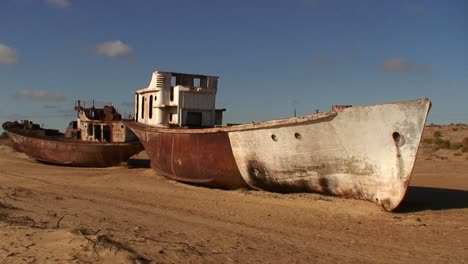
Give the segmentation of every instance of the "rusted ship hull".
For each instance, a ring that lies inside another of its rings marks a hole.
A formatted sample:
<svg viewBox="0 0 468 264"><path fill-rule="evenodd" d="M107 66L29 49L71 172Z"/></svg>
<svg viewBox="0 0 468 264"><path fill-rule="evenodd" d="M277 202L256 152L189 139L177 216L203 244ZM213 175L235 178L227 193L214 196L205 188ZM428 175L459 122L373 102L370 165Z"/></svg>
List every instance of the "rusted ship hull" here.
<svg viewBox="0 0 468 264"><path fill-rule="evenodd" d="M57 139L37 138L19 134L20 133L5 129L13 143L14 148L18 151L22 152L32 158L45 163L81 167L104 167L117 166L121 165L125 162L132 156L136 154L142 150L142 145L138 142L124 143L113 143L109 144L103 143L84 142L61 139Z"/></svg>
<svg viewBox="0 0 468 264"><path fill-rule="evenodd" d="M127 124L139 138L150 158L152 168L163 175L176 180L224 188L252 187L252 188L278 192L315 192L339 196L368 200L381 205L387 210L393 210L400 204L405 195L412 171L425 123L431 104L429 98L409 101L367 106L356 106L336 111L286 119L262 122L230 127L199 129L175 129L151 127L143 124L132 122Z"/></svg>

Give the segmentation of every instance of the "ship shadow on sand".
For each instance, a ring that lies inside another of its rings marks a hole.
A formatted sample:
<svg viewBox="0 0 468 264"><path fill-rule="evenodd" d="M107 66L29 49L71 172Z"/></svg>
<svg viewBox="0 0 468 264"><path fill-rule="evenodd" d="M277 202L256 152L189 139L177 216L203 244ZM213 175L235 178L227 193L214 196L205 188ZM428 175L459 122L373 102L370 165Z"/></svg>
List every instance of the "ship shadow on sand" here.
<svg viewBox="0 0 468 264"><path fill-rule="evenodd" d="M449 189L430 187L410 186L406 195L406 197L402 204L394 211L397 213L402 213L415 212L429 210L463 209L468 207L468 191L466 190Z"/></svg>
<svg viewBox="0 0 468 264"><path fill-rule="evenodd" d="M149 159L141 158L132 158L127 161L127 168L131 169L136 168L151 168L150 165L150 161Z"/></svg>

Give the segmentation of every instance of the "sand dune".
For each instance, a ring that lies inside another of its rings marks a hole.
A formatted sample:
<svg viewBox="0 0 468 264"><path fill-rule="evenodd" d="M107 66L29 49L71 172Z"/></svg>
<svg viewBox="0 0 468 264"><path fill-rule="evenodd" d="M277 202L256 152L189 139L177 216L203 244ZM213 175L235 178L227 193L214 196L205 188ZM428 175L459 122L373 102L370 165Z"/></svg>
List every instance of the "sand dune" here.
<svg viewBox="0 0 468 264"><path fill-rule="evenodd" d="M467 152L460 155L447 154L447 159L441 158L425 145L420 152L406 201L398 212L389 214L370 202L310 194L280 194L248 190L229 191L192 186L172 181L156 175L151 169L137 167L148 163L142 162L135 163L136 168L117 167L102 169L61 167L38 163L4 146L0 146L0 263L410 263L468 263L468 167Z"/></svg>

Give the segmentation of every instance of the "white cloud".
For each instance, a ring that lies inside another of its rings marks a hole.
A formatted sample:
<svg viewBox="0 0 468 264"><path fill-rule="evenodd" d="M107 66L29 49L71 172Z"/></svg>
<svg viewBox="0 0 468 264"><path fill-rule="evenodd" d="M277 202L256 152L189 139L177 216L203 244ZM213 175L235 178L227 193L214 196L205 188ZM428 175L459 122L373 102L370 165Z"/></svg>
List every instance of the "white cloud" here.
<svg viewBox="0 0 468 264"><path fill-rule="evenodd" d="M408 62L401 58L392 58L385 61L379 66L381 70L385 71L402 72L425 72L430 71L430 68L425 66L417 65L413 63Z"/></svg>
<svg viewBox="0 0 468 264"><path fill-rule="evenodd" d="M15 49L9 47L1 43L0 44L0 64L17 64L19 60Z"/></svg>
<svg viewBox="0 0 468 264"><path fill-rule="evenodd" d="M71 4L70 0L46 0L47 3L52 6L60 8L65 8L71 5Z"/></svg>
<svg viewBox="0 0 468 264"><path fill-rule="evenodd" d="M109 41L100 43L95 46L95 50L96 54L113 58L118 58L127 57L131 56L132 52L132 49L126 44L119 40L115 40L117 41Z"/></svg>
<svg viewBox="0 0 468 264"><path fill-rule="evenodd" d="M18 99L24 99L34 101L45 101L58 102L65 101L66 99L64 95L60 93L54 93L46 91L40 90L18 90L16 93L15 97Z"/></svg>

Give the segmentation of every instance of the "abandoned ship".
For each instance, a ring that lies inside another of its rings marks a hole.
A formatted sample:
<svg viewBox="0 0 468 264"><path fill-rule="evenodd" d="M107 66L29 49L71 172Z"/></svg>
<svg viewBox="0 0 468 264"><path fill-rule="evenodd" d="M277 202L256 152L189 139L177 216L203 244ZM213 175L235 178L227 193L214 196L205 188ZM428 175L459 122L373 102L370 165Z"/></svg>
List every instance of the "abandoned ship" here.
<svg viewBox="0 0 468 264"><path fill-rule="evenodd" d="M316 192L331 195L368 200L383 206L387 210L394 210L404 198L408 185L426 120L431 104L430 99L422 99L365 106L336 106L330 112L318 113L297 117L231 126L221 126L223 109L215 109L218 77L202 75L154 71L148 87L135 91L135 121L125 123L135 132L151 160L151 167L162 175L178 181L228 189L245 187L278 192Z"/></svg>
<svg viewBox="0 0 468 264"><path fill-rule="evenodd" d="M2 126L12 141L15 149L24 153L34 159L42 162L52 164L85 167L101 167L118 166L127 161L132 156L138 153L143 149L134 133L125 125L121 115L117 112L113 106L106 105L102 108L98 108L94 107L94 102L88 107L80 101L75 102L75 109L77 112L77 119L69 123L65 133L62 133L55 129L49 129L41 128L39 125L27 120L20 122L5 122Z"/></svg>

